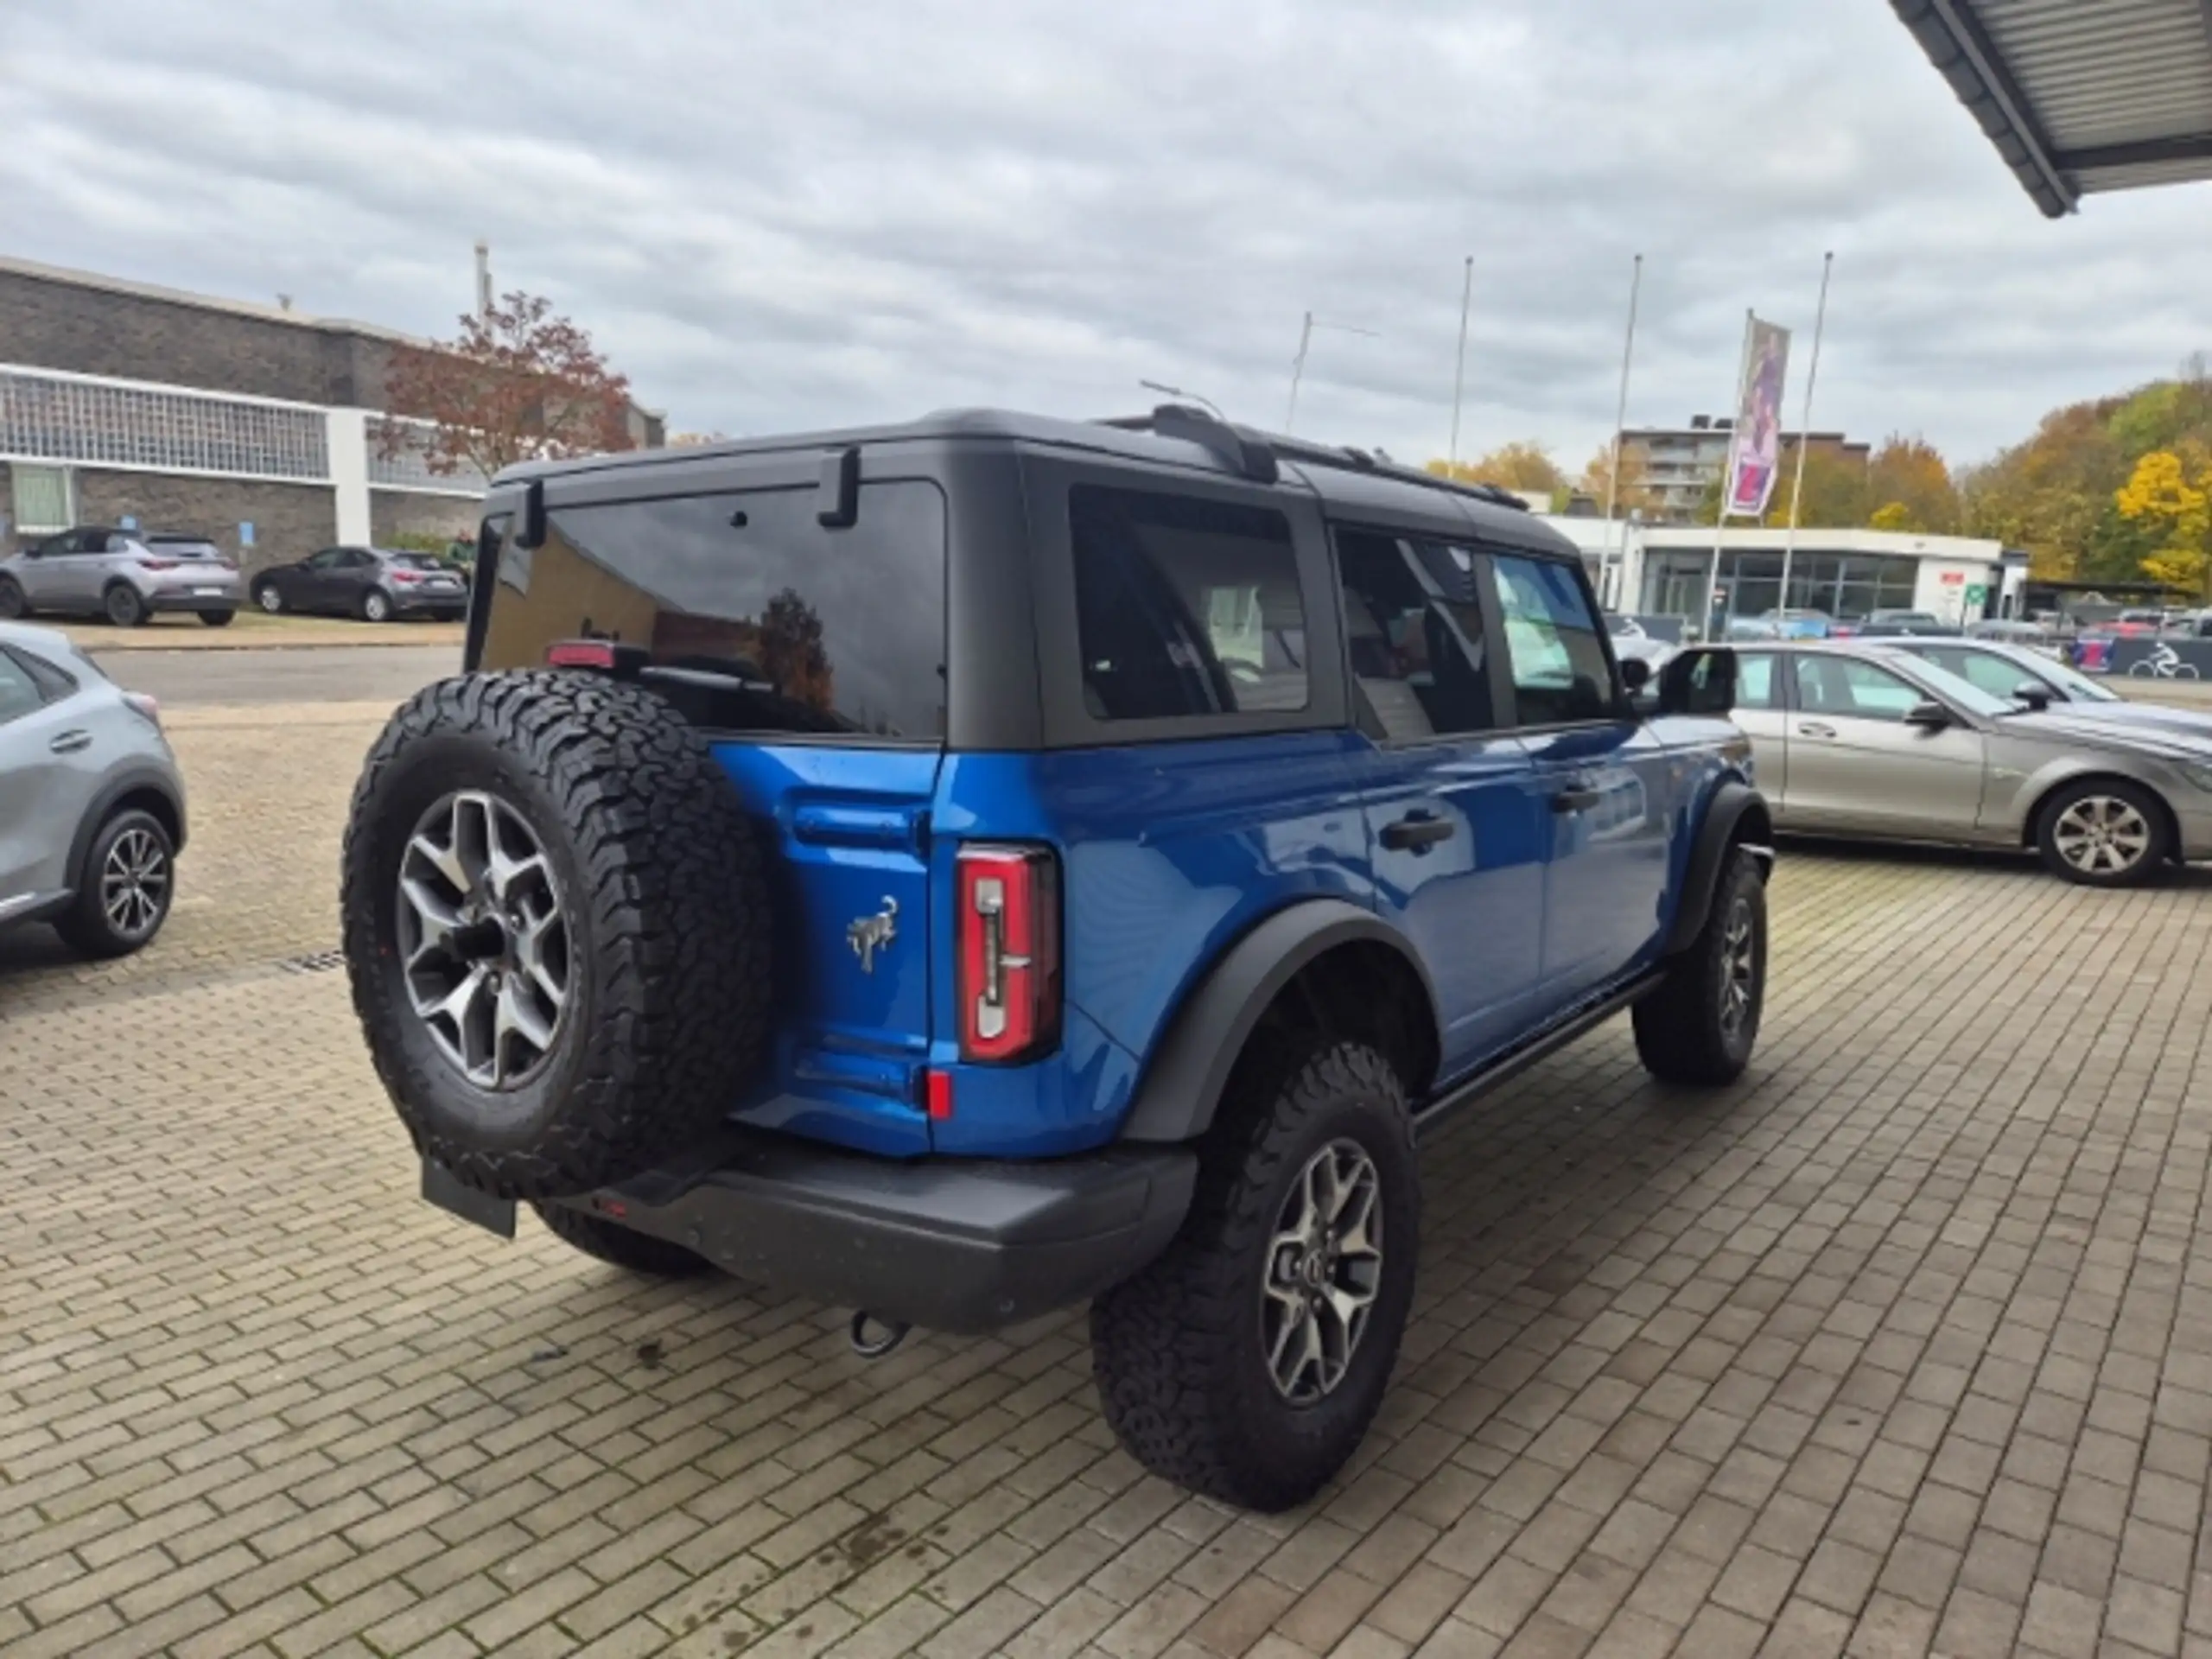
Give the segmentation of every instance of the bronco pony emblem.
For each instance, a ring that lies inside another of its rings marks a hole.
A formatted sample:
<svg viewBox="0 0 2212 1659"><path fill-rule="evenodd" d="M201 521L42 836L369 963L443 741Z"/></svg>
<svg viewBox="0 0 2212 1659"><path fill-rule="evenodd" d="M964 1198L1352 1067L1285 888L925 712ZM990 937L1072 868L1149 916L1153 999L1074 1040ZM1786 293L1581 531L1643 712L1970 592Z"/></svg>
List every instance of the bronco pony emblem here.
<svg viewBox="0 0 2212 1659"><path fill-rule="evenodd" d="M897 936L896 921L899 907L895 899L885 896L880 913L857 918L849 924L846 937L865 974L872 974L875 951L890 946Z"/></svg>

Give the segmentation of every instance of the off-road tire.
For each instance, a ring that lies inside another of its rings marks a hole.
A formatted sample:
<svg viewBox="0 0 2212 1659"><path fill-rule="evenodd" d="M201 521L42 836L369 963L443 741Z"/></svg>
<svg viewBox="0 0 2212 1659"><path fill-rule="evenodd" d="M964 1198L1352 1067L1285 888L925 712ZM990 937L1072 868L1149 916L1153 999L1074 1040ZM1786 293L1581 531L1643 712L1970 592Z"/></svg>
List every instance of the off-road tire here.
<svg viewBox="0 0 2212 1659"><path fill-rule="evenodd" d="M0 576L0 620L16 620L29 617L33 613L21 586L12 577Z"/></svg>
<svg viewBox="0 0 2212 1659"><path fill-rule="evenodd" d="M199 612L199 619L203 625L211 627L221 627L229 626L235 620L236 611L230 609Z"/></svg>
<svg viewBox="0 0 2212 1659"><path fill-rule="evenodd" d="M1739 849L1730 851L1704 927L1692 946L1673 959L1661 984L1634 1006L1631 1020L1639 1058L1650 1075L1666 1083L1698 1087L1726 1086L1741 1076L1754 1049L1763 1011L1768 953L1765 886L1755 856ZM1746 919L1750 924L1754 977L1747 1013L1732 1027L1724 1012L1732 961L1726 945L1732 918Z"/></svg>
<svg viewBox="0 0 2212 1659"><path fill-rule="evenodd" d="M2138 886L2152 880L2166 868L2172 859L2173 836L2171 817L2163 802L2147 788L2116 779L2094 778L2061 787L2044 804L2037 817L2035 845L2046 868L2062 879L2078 885L2111 889ZM2147 825L2149 839L2142 855L2128 868L2115 872L2090 872L2069 863L2058 849L2056 834L2061 818L2071 806L2089 797L2106 797L2128 804Z"/></svg>
<svg viewBox="0 0 2212 1659"><path fill-rule="evenodd" d="M586 1211L551 1204L532 1205L549 1231L578 1250L601 1262L633 1273L669 1279L696 1277L712 1270L712 1264L692 1251Z"/></svg>
<svg viewBox="0 0 2212 1659"><path fill-rule="evenodd" d="M111 959L133 954L151 943L162 926L175 898L175 844L167 827L151 813L135 808L116 813L101 825L87 848L76 894L69 907L54 918L54 926L67 945L80 956L95 959ZM107 912L105 878L110 857L124 836L135 834L144 836L157 851L162 881L151 921L135 926L120 925Z"/></svg>
<svg viewBox="0 0 2212 1659"><path fill-rule="evenodd" d="M1304 1503L1339 1471L1356 1450L1382 1403L1412 1302L1421 1192L1403 1084L1383 1055L1359 1043L1264 1036L1238 1065L1212 1128L1199 1145L1200 1169L1190 1211L1170 1248L1140 1274L1096 1300L1090 1313L1094 1375L1106 1417L1129 1452L1148 1469L1192 1491L1249 1509L1274 1512ZM1334 1140L1353 1140L1376 1165L1383 1220L1382 1265L1376 1300L1341 1383L1313 1404L1294 1407L1277 1389L1262 1352L1261 1299L1273 1230L1291 1185L1310 1157Z"/></svg>
<svg viewBox="0 0 2212 1659"><path fill-rule="evenodd" d="M107 621L117 626L136 627L148 621L149 609L144 599L126 582L111 582L102 596L102 613Z"/></svg>
<svg viewBox="0 0 2212 1659"><path fill-rule="evenodd" d="M460 676L427 687L399 709L370 753L355 791L342 856L341 925L354 1002L377 1070L417 1150L471 1187L499 1197L533 1200L579 1195L631 1177L716 1127L763 1059L769 1027L771 909L757 834L698 733L650 690L583 672L533 671ZM399 957L397 876L402 854L426 810L455 791L483 791L512 810L533 832L554 870L568 930L569 1001L541 1063L505 1088L480 1087L447 1057L410 1003Z"/></svg>

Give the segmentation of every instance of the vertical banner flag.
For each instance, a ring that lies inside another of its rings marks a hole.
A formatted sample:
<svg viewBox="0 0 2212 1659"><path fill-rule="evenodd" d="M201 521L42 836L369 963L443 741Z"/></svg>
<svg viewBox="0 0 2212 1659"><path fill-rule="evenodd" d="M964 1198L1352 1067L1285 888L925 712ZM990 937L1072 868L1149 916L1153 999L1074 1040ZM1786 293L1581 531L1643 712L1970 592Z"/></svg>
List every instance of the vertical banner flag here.
<svg viewBox="0 0 2212 1659"><path fill-rule="evenodd" d="M1782 435L1781 410L1790 336L1787 329L1754 319L1751 323L1741 404L1734 429L1722 505L1722 516L1758 518L1765 512L1779 474Z"/></svg>

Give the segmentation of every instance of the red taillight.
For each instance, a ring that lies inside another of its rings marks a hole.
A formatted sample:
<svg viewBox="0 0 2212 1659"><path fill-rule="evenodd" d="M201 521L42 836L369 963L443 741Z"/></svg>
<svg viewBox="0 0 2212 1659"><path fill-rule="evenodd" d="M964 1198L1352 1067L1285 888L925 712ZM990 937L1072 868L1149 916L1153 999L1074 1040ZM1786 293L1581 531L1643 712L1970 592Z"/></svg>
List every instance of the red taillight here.
<svg viewBox="0 0 2212 1659"><path fill-rule="evenodd" d="M547 647L544 659L549 666L591 669L616 673L632 673L648 659L648 653L639 646L626 646L613 639L585 639L556 641Z"/></svg>
<svg viewBox="0 0 2212 1659"><path fill-rule="evenodd" d="M1058 862L1049 849L979 844L963 849L957 857L960 1038L962 1057L969 1061L1007 1063L1031 1058L1057 1045L1060 1021L1059 898Z"/></svg>
<svg viewBox="0 0 2212 1659"><path fill-rule="evenodd" d="M180 561L142 556L136 562L141 569L154 571L164 571L180 568Z"/></svg>
<svg viewBox="0 0 2212 1659"><path fill-rule="evenodd" d="M159 706L156 698L149 695L126 691L122 694L122 701L137 714L156 728L160 728Z"/></svg>
<svg viewBox="0 0 2212 1659"><path fill-rule="evenodd" d="M925 1097L926 1115L931 1121L946 1121L953 1116L953 1089L951 1074L946 1071L932 1069L926 1073Z"/></svg>
<svg viewBox="0 0 2212 1659"><path fill-rule="evenodd" d="M404 585L415 583L423 580L422 574L416 571L401 569L393 569L390 573L391 579L395 582Z"/></svg>

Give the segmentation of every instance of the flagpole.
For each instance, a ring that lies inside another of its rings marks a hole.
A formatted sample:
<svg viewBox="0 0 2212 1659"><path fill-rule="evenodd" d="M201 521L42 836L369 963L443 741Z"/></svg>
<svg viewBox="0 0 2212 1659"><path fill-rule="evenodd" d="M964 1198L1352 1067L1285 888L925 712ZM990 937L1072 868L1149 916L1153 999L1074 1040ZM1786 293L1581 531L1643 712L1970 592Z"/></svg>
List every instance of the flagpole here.
<svg viewBox="0 0 2212 1659"><path fill-rule="evenodd" d="M1720 493L1716 510L1716 534L1701 631L1713 627L1713 615L1728 509L1728 493L1732 486L1734 458L1742 435L1740 429L1746 384L1748 379L1755 313L1747 307L1743 344L1740 351L1738 387L1731 416L1730 441L1723 461Z"/></svg>
<svg viewBox="0 0 2212 1659"><path fill-rule="evenodd" d="M1789 607L1789 583L1800 519L1802 489L1809 444L1813 404L1834 257L1833 251L1825 254L1816 319L1807 378L1804 406L1789 513L1783 558L1778 608L1785 613Z"/></svg>
<svg viewBox="0 0 2212 1659"><path fill-rule="evenodd" d="M1613 524L1618 495L1625 418L1643 257L1640 252L1634 256L1631 287L1618 404L1616 426L1605 509L1606 526L1601 552L1601 588L1614 576ZM1623 608L1617 590L1609 595L1600 594L1617 612ZM1621 555L1624 563L1625 550L1624 543Z"/></svg>
<svg viewBox="0 0 2212 1659"><path fill-rule="evenodd" d="M1471 306L1473 257L1470 254L1466 258L1452 404L1448 462L1455 470L1458 463L1465 352Z"/></svg>

